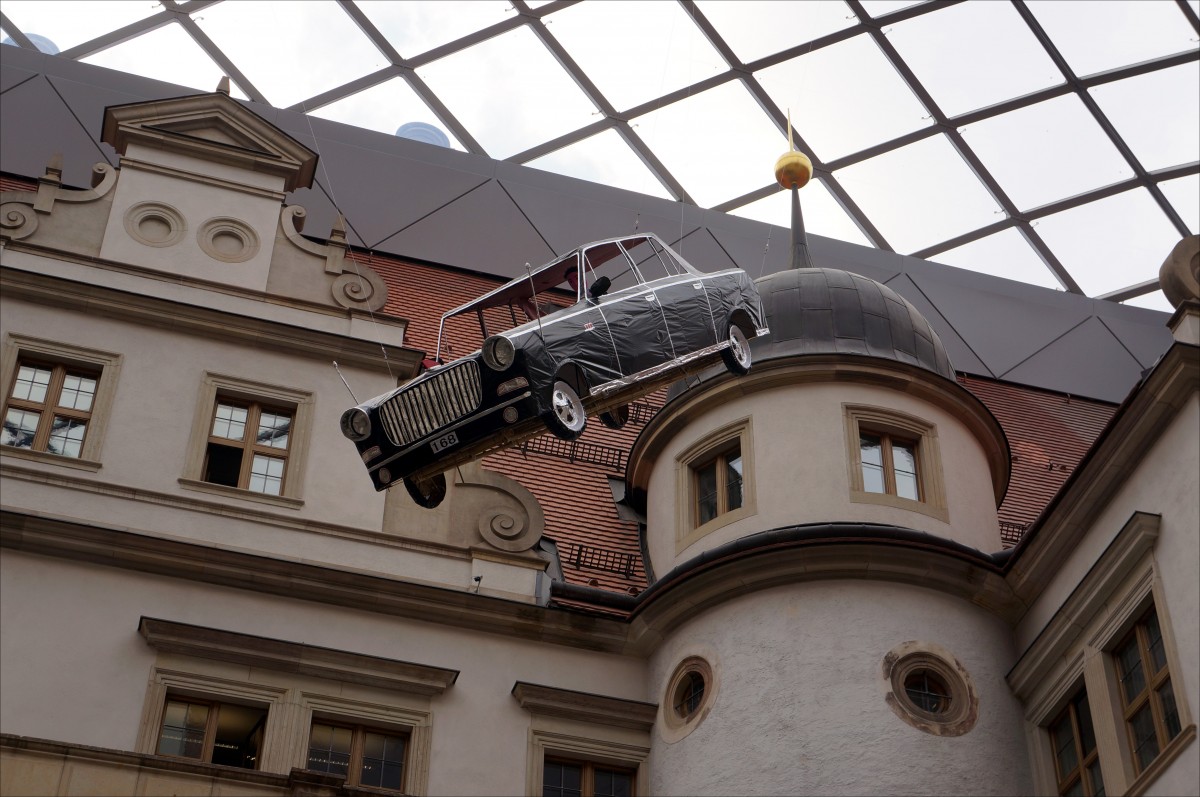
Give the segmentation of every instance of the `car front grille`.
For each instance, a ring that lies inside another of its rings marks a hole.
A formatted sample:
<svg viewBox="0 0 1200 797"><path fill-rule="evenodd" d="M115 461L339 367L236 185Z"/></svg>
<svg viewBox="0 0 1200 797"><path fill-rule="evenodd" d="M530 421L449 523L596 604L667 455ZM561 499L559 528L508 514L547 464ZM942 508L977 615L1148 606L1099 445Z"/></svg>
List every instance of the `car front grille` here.
<svg viewBox="0 0 1200 797"><path fill-rule="evenodd" d="M403 446L420 439L475 411L481 403L481 387L478 363L474 359L449 367L389 399L380 406L380 417L386 434L393 444Z"/></svg>

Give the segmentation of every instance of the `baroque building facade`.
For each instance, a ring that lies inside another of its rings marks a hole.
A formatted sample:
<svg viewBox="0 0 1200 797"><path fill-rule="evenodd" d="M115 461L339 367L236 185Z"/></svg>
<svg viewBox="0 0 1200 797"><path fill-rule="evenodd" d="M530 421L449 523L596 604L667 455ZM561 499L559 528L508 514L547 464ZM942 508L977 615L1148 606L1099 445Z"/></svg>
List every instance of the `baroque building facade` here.
<svg viewBox="0 0 1200 797"><path fill-rule="evenodd" d="M349 385L360 397L382 393L418 373L428 346L389 300L415 272L465 291L479 278L431 265L381 261L348 245L345 226L305 231L306 211L287 197L312 185L318 153L222 92L108 106L100 137L121 159L96 166L91 189L67 187L52 152L44 175L7 175L3 203L0 385L4 398L0 531L0 794L1077 794L1192 794L1200 787L1195 717L1200 707L1200 454L1198 238L1182 240L1162 265L1172 339L1117 408L1017 544L1005 546L1000 509L1023 461L1005 428L912 302L843 262L778 272L757 280L773 334L754 343L755 367L743 378L713 369L660 395L642 422L604 440L624 450L623 474L600 496L574 463L511 450L456 470L442 506L421 510L399 489L376 495L337 423ZM568 578L605 534L634 547L619 582Z"/></svg>

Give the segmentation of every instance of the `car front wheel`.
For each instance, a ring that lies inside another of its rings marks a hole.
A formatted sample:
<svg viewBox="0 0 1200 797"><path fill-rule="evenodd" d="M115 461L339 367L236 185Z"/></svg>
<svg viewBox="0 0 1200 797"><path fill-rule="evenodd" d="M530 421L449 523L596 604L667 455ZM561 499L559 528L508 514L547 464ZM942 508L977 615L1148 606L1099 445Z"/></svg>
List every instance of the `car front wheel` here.
<svg viewBox="0 0 1200 797"><path fill-rule="evenodd" d="M582 433L586 425L586 414L581 400L575 389L568 383L560 379L555 382L551 394L551 407L544 417L545 422L550 431L564 440L576 440Z"/></svg>
<svg viewBox="0 0 1200 797"><path fill-rule="evenodd" d="M447 493L447 482L444 474L440 473L418 481L407 478L404 479L404 484L411 498L421 507L431 509L441 504Z"/></svg>
<svg viewBox="0 0 1200 797"><path fill-rule="evenodd" d="M725 366L732 374L740 376L749 372L752 362L752 356L748 341L744 333L738 325L731 323L728 330L728 336L729 346L721 351Z"/></svg>

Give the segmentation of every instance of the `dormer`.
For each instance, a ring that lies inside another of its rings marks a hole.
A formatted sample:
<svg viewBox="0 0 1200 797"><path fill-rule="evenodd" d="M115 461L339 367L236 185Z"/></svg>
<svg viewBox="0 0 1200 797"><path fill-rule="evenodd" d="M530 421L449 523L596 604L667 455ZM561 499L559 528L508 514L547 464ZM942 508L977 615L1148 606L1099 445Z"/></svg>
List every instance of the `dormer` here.
<svg viewBox="0 0 1200 797"><path fill-rule="evenodd" d="M222 92L213 93L109 107L104 116L102 139L120 153L119 176L100 252L101 257L180 275L255 290L267 290L281 207L287 192L312 185L318 155Z"/></svg>

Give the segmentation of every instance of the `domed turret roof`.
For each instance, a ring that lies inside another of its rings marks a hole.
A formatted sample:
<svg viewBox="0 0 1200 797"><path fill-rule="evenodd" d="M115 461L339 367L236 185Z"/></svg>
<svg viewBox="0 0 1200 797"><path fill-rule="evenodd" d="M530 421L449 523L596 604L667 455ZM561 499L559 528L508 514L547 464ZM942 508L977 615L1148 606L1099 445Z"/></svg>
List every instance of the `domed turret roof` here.
<svg viewBox="0 0 1200 797"><path fill-rule="evenodd" d="M814 354L853 354L888 359L924 368L949 379L955 379L954 371L942 342L919 311L892 289L871 279L842 270L826 268L801 268L779 271L756 280L770 330L769 336L752 340L755 362L777 357Z"/></svg>

